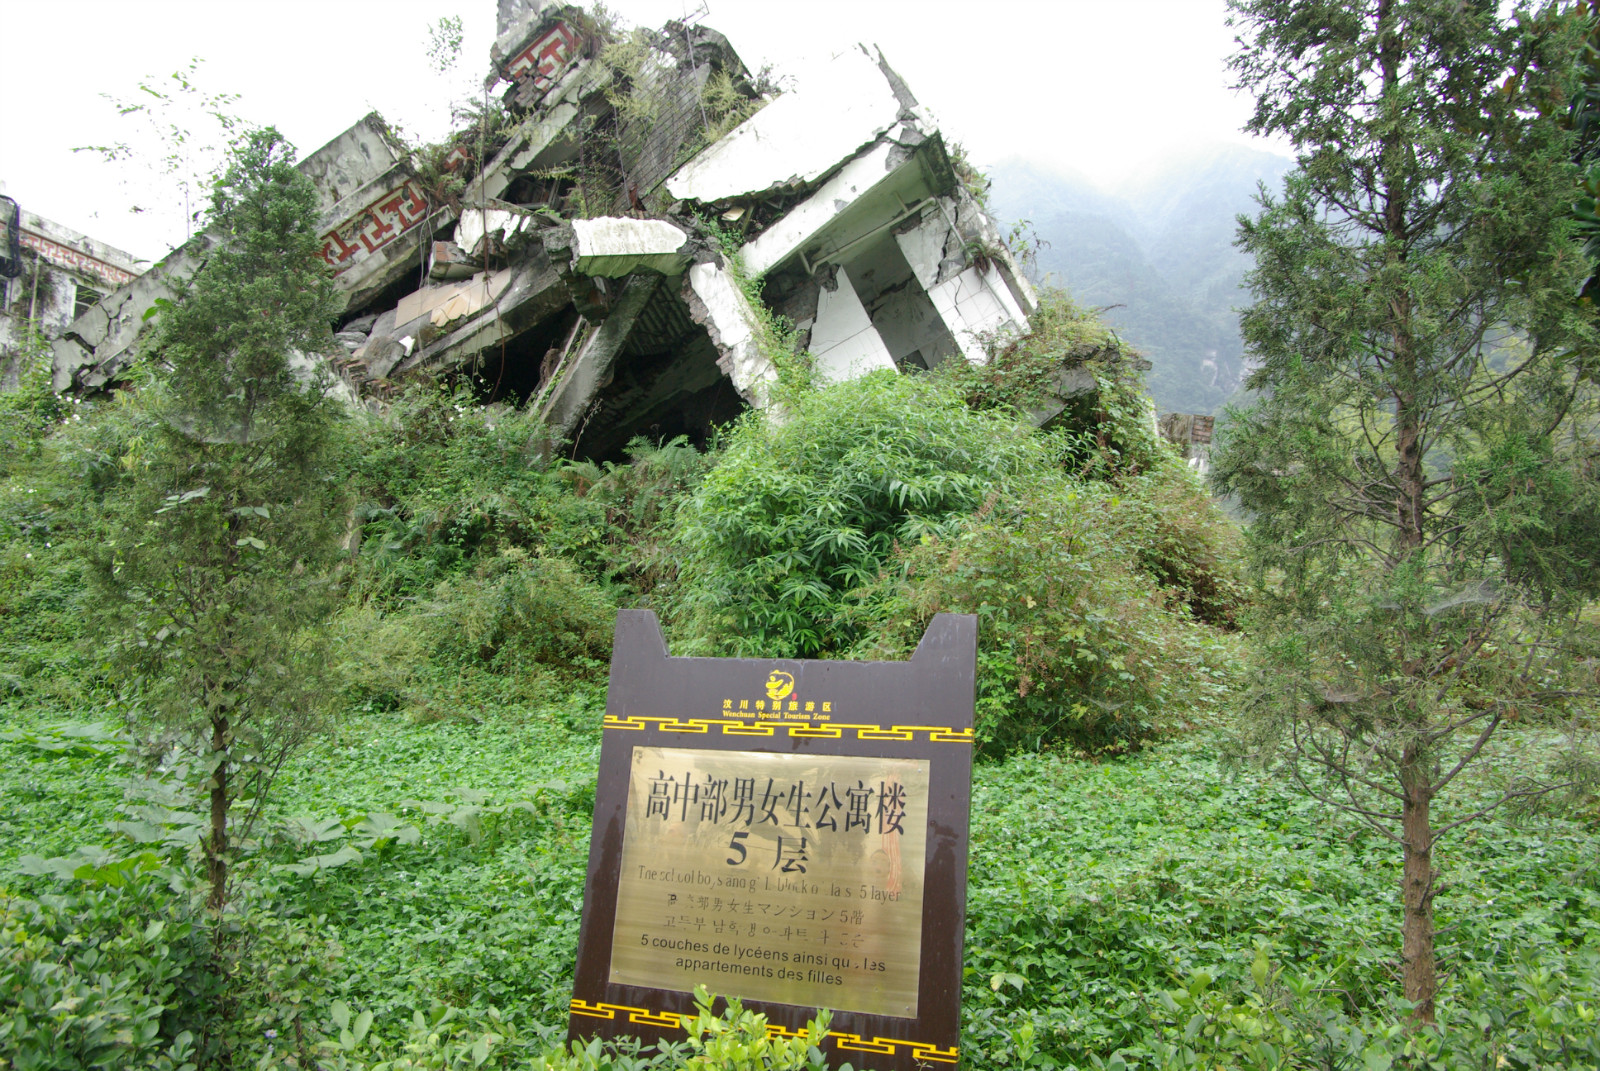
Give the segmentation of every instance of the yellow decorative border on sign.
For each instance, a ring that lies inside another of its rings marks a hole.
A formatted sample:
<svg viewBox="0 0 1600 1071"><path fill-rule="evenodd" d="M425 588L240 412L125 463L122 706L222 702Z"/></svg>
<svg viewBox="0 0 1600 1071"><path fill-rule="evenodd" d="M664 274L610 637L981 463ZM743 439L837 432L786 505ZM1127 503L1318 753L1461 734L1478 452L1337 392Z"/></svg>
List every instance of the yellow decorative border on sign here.
<svg viewBox="0 0 1600 1071"><path fill-rule="evenodd" d="M871 741L912 741L918 733L927 733L929 742L973 743L974 730L932 726L902 725L889 726L832 722L816 723L714 719L683 719L645 715L624 717L607 714L603 719L603 729L648 730L652 721L657 731L702 734L708 734L715 725L723 735L765 737L773 737L780 728L791 738L842 739L846 732L853 732L856 739Z"/></svg>
<svg viewBox="0 0 1600 1071"><path fill-rule="evenodd" d="M858 1034L830 1031L828 1037L835 1039L836 1047L842 1050L894 1055L897 1047L905 1047L915 1061L954 1064L958 1062L958 1047L942 1048L930 1043L878 1037L866 1041ZM683 1021L692 1017L672 1012L657 1012L644 1008L606 1003L591 1004L579 998L572 998L569 1011L575 1015L615 1021L619 1013L626 1013L628 1023L670 1029L686 1029ZM786 1037L800 1037L804 1031L790 1029L769 1022L767 1030L769 1036Z"/></svg>

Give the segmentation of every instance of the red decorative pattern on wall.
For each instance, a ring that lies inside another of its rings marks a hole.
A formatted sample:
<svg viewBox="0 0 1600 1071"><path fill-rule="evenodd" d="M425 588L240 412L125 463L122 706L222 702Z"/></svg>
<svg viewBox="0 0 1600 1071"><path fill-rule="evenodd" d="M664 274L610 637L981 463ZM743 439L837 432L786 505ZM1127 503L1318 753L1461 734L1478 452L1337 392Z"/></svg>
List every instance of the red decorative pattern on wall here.
<svg viewBox="0 0 1600 1071"><path fill-rule="evenodd" d="M134 280L136 275L93 256L30 231L23 229L21 233L21 245L36 252L43 259L59 266L91 275L111 285L118 286L124 285Z"/></svg>
<svg viewBox="0 0 1600 1071"><path fill-rule="evenodd" d="M408 179L401 187L390 190L362 211L323 235L323 258L338 274L351 267L360 259L390 244L402 234L423 221L428 213L428 203L420 188Z"/></svg>
<svg viewBox="0 0 1600 1071"><path fill-rule="evenodd" d="M579 44L578 33L563 21L541 36L512 59L502 72L507 81L520 82L532 77L537 88L544 88L576 58Z"/></svg>

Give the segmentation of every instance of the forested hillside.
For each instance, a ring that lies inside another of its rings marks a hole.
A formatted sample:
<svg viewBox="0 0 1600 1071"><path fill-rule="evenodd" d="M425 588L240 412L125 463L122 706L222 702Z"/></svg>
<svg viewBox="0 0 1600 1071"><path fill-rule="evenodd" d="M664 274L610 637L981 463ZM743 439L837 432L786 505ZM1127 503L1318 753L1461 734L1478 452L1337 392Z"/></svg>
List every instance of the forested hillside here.
<svg viewBox="0 0 1600 1071"><path fill-rule="evenodd" d="M1236 311L1249 297L1239 286L1251 261L1234 247L1238 215L1254 213L1258 182L1276 192L1292 160L1236 146L1220 146L1178 158L1147 174L1135 176L1111 193L1080 174L1051 170L1018 158L1003 162L992 171L991 207L1008 223L1028 219L1043 245L1037 253L1037 273L1069 289L1080 302L1103 309L1102 317L1153 363L1146 382L1159 411L1214 413L1239 389L1245 369Z"/></svg>

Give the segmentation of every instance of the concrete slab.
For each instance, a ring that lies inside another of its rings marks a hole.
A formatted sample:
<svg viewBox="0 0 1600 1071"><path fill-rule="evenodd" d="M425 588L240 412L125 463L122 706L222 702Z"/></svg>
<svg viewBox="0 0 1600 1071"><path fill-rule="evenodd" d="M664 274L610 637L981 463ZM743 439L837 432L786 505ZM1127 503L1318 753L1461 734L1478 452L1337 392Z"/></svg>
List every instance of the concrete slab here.
<svg viewBox="0 0 1600 1071"><path fill-rule="evenodd" d="M329 216L341 201L392 171L403 160L405 149L391 134L386 123L377 112L371 112L326 144L301 160L297 168L309 177L319 192L319 215Z"/></svg>
<svg viewBox="0 0 1600 1071"><path fill-rule="evenodd" d="M536 228L531 211L491 199L479 207L465 204L456 226L455 243L474 258L485 256L487 251L482 244L486 236L499 245L503 245L519 234Z"/></svg>
<svg viewBox="0 0 1600 1071"><path fill-rule="evenodd" d="M444 241L433 241L429 259L429 278L435 281L449 281L469 278L482 269L481 261L470 256L454 242Z"/></svg>
<svg viewBox="0 0 1600 1071"><path fill-rule="evenodd" d="M615 217L572 220L574 269L584 275L617 278L639 271L647 271L667 275L681 274L689 261L688 234L672 224L662 220Z"/></svg>
<svg viewBox="0 0 1600 1071"><path fill-rule="evenodd" d="M893 170L891 162L893 146L881 144L847 164L812 195L789 212L741 250L744 269L754 275L761 275L799 250L801 246L865 195L885 182Z"/></svg>
<svg viewBox="0 0 1600 1071"><path fill-rule="evenodd" d="M433 205L401 165L402 152L379 115L371 113L298 164L318 189L324 258L336 272L336 284L347 296L347 307L358 307L419 263L419 242L453 218L446 209ZM77 319L55 346L53 380L59 390L73 385L96 390L114 378L126 363L135 341L148 324L142 317L158 298L173 298L175 281L191 277L202 265L216 238L204 233L168 255L140 277L104 298L100 307Z"/></svg>
<svg viewBox="0 0 1600 1071"><path fill-rule="evenodd" d="M1091 371L1082 365L1059 368L1051 378L1047 394L1039 406L1029 410L1029 417L1036 426L1044 427L1065 411L1069 402L1075 398L1091 394L1098 390L1098 383Z"/></svg>
<svg viewBox="0 0 1600 1071"><path fill-rule="evenodd" d="M814 183L896 125L902 105L877 62L859 48L852 48L791 92L780 96L666 179L666 188L674 198L710 202Z"/></svg>

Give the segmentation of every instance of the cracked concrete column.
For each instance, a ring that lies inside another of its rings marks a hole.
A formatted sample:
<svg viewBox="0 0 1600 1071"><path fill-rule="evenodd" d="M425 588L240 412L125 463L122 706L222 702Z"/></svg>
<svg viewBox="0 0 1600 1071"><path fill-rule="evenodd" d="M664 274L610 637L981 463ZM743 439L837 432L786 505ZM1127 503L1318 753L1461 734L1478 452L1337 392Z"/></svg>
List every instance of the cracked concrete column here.
<svg viewBox="0 0 1600 1071"><path fill-rule="evenodd" d="M687 274L682 294L692 319L706 328L719 353L718 364L742 397L755 408L767 408L772 387L777 383L777 369L761 344L760 318L730 274L712 261L693 265Z"/></svg>
<svg viewBox="0 0 1600 1071"><path fill-rule="evenodd" d="M635 323L661 283L661 276L639 275L630 278L605 319L568 368L564 369L540 412L541 419L564 436L572 436L597 393L610 382L614 363Z"/></svg>

